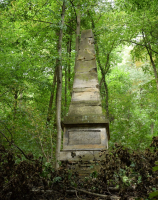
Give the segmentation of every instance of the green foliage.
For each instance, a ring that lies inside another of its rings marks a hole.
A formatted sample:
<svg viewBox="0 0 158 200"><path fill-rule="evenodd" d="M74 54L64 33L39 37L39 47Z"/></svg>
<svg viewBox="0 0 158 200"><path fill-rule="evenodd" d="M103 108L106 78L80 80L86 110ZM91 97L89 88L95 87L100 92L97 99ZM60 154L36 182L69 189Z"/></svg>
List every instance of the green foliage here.
<svg viewBox="0 0 158 200"><path fill-rule="evenodd" d="M58 199L61 197L65 198L65 195L68 195L68 190L73 189L81 191L87 191L101 194L105 194L111 197L112 192L109 192L111 187L116 189L115 193L123 199L125 199L131 195L131 196L143 198L147 198L150 192L157 189L157 171L153 172L152 169L158 157L158 150L157 152L158 141L156 137L154 137L150 148L148 148L144 151L132 151L121 145L116 144L112 150L106 150L100 151L100 161L93 161L99 166L100 170L95 171L85 178L79 177L77 172L73 169L70 168L75 166L70 164L66 161L63 161L61 166L56 172L50 162L42 162L42 159L37 159L30 153L25 155L24 160L19 153L18 155L15 150L6 148L0 144L0 190L1 188L0 197L2 199L22 199L31 198L38 199L41 197L51 199L46 195L50 194L53 198ZM85 164L81 157L81 163L75 163L77 169L82 169L81 164ZM70 169L66 169L69 165Z"/></svg>
<svg viewBox="0 0 158 200"><path fill-rule="evenodd" d="M151 198L152 200L153 196L154 198L157 197L158 197L158 191L155 191L149 194L149 198ZM154 167L153 166L153 171L158 171L158 166ZM155 164L158 165L158 161L156 161Z"/></svg>
<svg viewBox="0 0 158 200"><path fill-rule="evenodd" d="M158 191L157 191L150 193L149 198L151 198L152 200L153 196L154 198L157 197L158 197Z"/></svg>
<svg viewBox="0 0 158 200"><path fill-rule="evenodd" d="M131 48L127 48L119 55L123 54L123 63L121 63L116 67L113 68L107 78L109 90L109 106L110 118L111 122L110 125L111 135L111 139L110 144L116 143L116 141L129 147L134 148L140 148L144 149L150 144L152 136L158 134L156 133L157 121L157 111L156 113L157 105L157 92L153 80L153 76L148 72L144 72L141 68L143 63L133 63L131 58L129 52ZM103 105L105 101L105 98L103 98Z"/></svg>
<svg viewBox="0 0 158 200"><path fill-rule="evenodd" d="M63 38L62 53L63 76L62 99L62 120L67 113L71 99L74 71L75 53L76 14L80 11L81 17L81 30L92 28L92 18L95 24L94 33L98 39L99 54L100 62L103 67L108 87L109 99L108 103L109 109L110 131L111 136L110 145L111 149L116 141L132 149L145 149L151 140L152 136L157 135L158 125L158 115L157 92L153 70L148 52L144 45L150 43L154 62L157 70L157 36L157 1L141 1L133 0L125 1L119 0L114 3L107 1L74 1L66 1L67 8L66 12ZM0 131L7 137L0 136L0 143L7 146L6 138L12 143L13 142L25 151L33 152L38 157L44 157L44 161L52 163L55 157L56 139L57 132L56 127L56 86L53 87L53 82L58 54L57 50L58 32L61 27L60 23L61 17L61 7L62 1L49 1L43 2L42 0L29 2L25 0L11 1L0 1L0 61ZM103 111L105 114L107 105L105 88L102 82L100 83ZM48 109L52 90L54 95L53 102L51 109L52 114L51 121L47 124ZM101 72L98 66L98 76L100 82L102 78ZM71 44L71 49L68 53L68 44ZM127 49L126 44L130 45L130 49ZM142 31L144 34L144 41L142 37Z"/></svg>

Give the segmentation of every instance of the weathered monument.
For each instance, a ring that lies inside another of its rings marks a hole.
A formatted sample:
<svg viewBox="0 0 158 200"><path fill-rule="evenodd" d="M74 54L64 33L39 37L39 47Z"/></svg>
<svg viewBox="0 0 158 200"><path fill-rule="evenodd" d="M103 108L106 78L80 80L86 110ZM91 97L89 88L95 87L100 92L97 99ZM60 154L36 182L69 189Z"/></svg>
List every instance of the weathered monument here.
<svg viewBox="0 0 158 200"><path fill-rule="evenodd" d="M60 161L66 160L73 161L77 161L78 157L83 155L85 160L90 160L98 157L98 153L100 150L108 148L109 132L109 124L107 120L102 113L100 94L98 81L96 61L94 45L94 39L93 35L92 30L84 30L81 34L81 40L77 57L77 60L75 64L75 74L73 86L72 96L71 103L69 109L68 115L64 118L63 125L64 134L63 139L63 149L60 153Z"/></svg>

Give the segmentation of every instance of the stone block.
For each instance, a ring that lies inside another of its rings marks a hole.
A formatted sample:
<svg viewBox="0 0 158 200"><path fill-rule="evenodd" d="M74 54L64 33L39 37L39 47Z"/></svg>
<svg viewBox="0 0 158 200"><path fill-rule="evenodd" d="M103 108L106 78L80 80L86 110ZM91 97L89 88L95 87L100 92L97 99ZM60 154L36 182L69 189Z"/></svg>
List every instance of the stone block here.
<svg viewBox="0 0 158 200"><path fill-rule="evenodd" d="M85 87L90 88L90 87L93 88L98 88L98 82L97 78L98 78L96 73L76 73L75 76L73 86L73 88L87 88Z"/></svg>
<svg viewBox="0 0 158 200"><path fill-rule="evenodd" d="M87 150L89 151L80 150L64 151L64 150L60 152L60 160L63 161L67 160L71 162L76 162L81 160L85 162L87 161L87 163L88 161L87 166L91 165L89 164L95 160L100 160L104 159L104 156L100 156L101 151L99 150Z"/></svg>
<svg viewBox="0 0 158 200"><path fill-rule="evenodd" d="M77 128L73 127L68 127L70 128L65 128L65 133L63 143L63 150L99 150L107 148L108 140L106 129L106 128L85 127L81 127Z"/></svg>
<svg viewBox="0 0 158 200"><path fill-rule="evenodd" d="M101 102L100 98L100 94L98 88L86 88L83 90L79 91L79 90L77 91L73 90L72 99L71 98L72 103L74 101L80 101L82 103L81 101L84 101L86 104L86 99L87 101L89 104L89 105L94 105L93 102L94 101L96 101ZM79 89L78 87L77 89ZM91 103L92 100L92 104Z"/></svg>
<svg viewBox="0 0 158 200"><path fill-rule="evenodd" d="M90 49L88 50L93 50L94 52L94 39L92 38L83 38L85 39L81 38L79 49L79 50Z"/></svg>
<svg viewBox="0 0 158 200"><path fill-rule="evenodd" d="M84 61L95 60L95 50L93 49L94 50L89 49L85 49L83 50L79 50L78 56L77 57L77 61Z"/></svg>
<svg viewBox="0 0 158 200"><path fill-rule="evenodd" d="M76 64L75 69L75 73L80 73L89 72L94 69L97 74L97 70L96 61L95 60L91 60L89 61L77 61Z"/></svg>
<svg viewBox="0 0 158 200"><path fill-rule="evenodd" d="M88 105L95 106L101 106L101 100L88 100L90 101L86 100L83 100L79 101L74 101L70 104L77 107L78 106L90 106Z"/></svg>
<svg viewBox="0 0 158 200"><path fill-rule="evenodd" d="M97 127L101 125L104 125L105 128L107 124L108 126L109 120L104 118L106 117L101 114L94 114L93 116L93 114L82 116L84 115L77 115L71 114L73 115L69 115L64 117L64 121L63 123L66 127L66 125L70 125L70 124L74 126L75 125L77 126L78 125L80 126L81 124L86 125L84 124L89 124L89 126L92 126L92 124L95 124L96 128Z"/></svg>
<svg viewBox="0 0 158 200"><path fill-rule="evenodd" d="M83 116L89 115L102 114L102 110L101 106L96 106L86 105L82 105L78 106L78 107L73 104L70 104L68 115L75 115L73 116L80 115L85 115Z"/></svg>
<svg viewBox="0 0 158 200"><path fill-rule="evenodd" d="M91 38L89 37L94 38L93 33L91 29L86 29L88 30L83 30L81 33L81 38Z"/></svg>

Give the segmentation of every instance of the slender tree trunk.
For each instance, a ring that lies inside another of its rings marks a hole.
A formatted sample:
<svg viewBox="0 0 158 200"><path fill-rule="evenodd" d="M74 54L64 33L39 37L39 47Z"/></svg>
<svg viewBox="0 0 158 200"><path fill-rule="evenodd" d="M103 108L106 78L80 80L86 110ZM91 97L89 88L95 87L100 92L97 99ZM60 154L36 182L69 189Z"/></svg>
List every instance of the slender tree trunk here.
<svg viewBox="0 0 158 200"><path fill-rule="evenodd" d="M76 51L75 60L75 69L76 67L77 60L77 56L79 49L80 35L80 14L79 9L78 9L76 21L77 24L76 29L76 42L75 53Z"/></svg>
<svg viewBox="0 0 158 200"><path fill-rule="evenodd" d="M79 9L78 8L77 16L77 20L76 33L76 45L75 49L76 53L77 53L79 49L80 35L80 24L81 22Z"/></svg>
<svg viewBox="0 0 158 200"><path fill-rule="evenodd" d="M68 87L70 91L71 89L71 83L70 85L71 81L71 67L70 63L71 59L71 49L72 39L72 35L70 32L70 35L67 49L68 55L69 56L68 63Z"/></svg>
<svg viewBox="0 0 158 200"><path fill-rule="evenodd" d="M100 93L102 93L102 88L101 88L103 80L103 76L100 81L99 86Z"/></svg>
<svg viewBox="0 0 158 200"><path fill-rule="evenodd" d="M65 113L66 115L67 100L67 89L71 90L69 89L71 89L70 83L71 77L70 79L71 74L70 76L71 71L70 69L71 65L70 67L71 52L71 47L72 35L73 34L69 33L70 37L68 38L67 49L68 58L67 62L65 66Z"/></svg>
<svg viewBox="0 0 158 200"><path fill-rule="evenodd" d="M146 47L147 50L149 55L150 59L153 69L156 83L157 89L158 92L158 76L156 66L152 56L152 51L151 51Z"/></svg>
<svg viewBox="0 0 158 200"><path fill-rule="evenodd" d="M14 107L13 111L14 121L16 118L17 110L17 106L18 96L18 92L19 91L15 90L14 97Z"/></svg>
<svg viewBox="0 0 158 200"><path fill-rule="evenodd" d="M52 118L52 113L53 115L52 110L53 103L54 97L56 83L56 79L57 69L56 67L54 74L52 86L52 89L50 97L48 111L47 116L47 120L46 124L47 126L50 122Z"/></svg>
<svg viewBox="0 0 158 200"><path fill-rule="evenodd" d="M66 114L67 100L67 65L65 63L65 106L64 104L65 108L65 114Z"/></svg>
<svg viewBox="0 0 158 200"><path fill-rule="evenodd" d="M154 131L154 123L152 122L150 126L151 126L151 135L153 135Z"/></svg>
<svg viewBox="0 0 158 200"><path fill-rule="evenodd" d="M109 120L109 110L108 101L109 99L108 88L105 78L105 73L100 61L99 52L97 40L97 37L95 37L95 41L96 53L96 57L99 67L101 71L102 77L101 81L103 82L105 90L106 100L106 107L105 105L106 112L106 116Z"/></svg>
<svg viewBox="0 0 158 200"><path fill-rule="evenodd" d="M106 114L108 119L109 119L109 103L108 105L109 101L109 94L108 87L105 77L104 80L104 84L106 97L106 108L105 106L106 110Z"/></svg>
<svg viewBox="0 0 158 200"><path fill-rule="evenodd" d="M142 31L143 38L145 45L147 51L150 58L150 61L152 65L154 73L156 83L157 89L158 92L158 76L156 67L155 63L153 59L151 47L150 42L148 42L147 38L147 34L145 37L145 33Z"/></svg>
<svg viewBox="0 0 158 200"><path fill-rule="evenodd" d="M22 102L23 94L21 90L20 95L19 106L20 110L22 107Z"/></svg>
<svg viewBox="0 0 158 200"><path fill-rule="evenodd" d="M105 90L106 102L105 101L106 105L105 107L106 111L106 116L109 120L109 107L108 103L109 99L108 87L105 77L105 73L100 61L99 55L98 48L96 40L95 41L95 45L97 46L96 50L97 49L96 51L97 57L96 56L98 63L99 67L101 71L102 77L102 79L101 79L104 85Z"/></svg>
<svg viewBox="0 0 158 200"><path fill-rule="evenodd" d="M58 162L60 158L61 139L61 131L62 133L61 126L61 102L62 86L62 65L61 60L62 46L63 30L64 20L66 7L65 4L65 0L63 2L61 18L61 27L59 33L58 49L58 53L59 57L57 64L58 62L57 69L57 111L56 115L57 127L57 136L56 153L56 161L55 166L57 170L59 168L59 164Z"/></svg>

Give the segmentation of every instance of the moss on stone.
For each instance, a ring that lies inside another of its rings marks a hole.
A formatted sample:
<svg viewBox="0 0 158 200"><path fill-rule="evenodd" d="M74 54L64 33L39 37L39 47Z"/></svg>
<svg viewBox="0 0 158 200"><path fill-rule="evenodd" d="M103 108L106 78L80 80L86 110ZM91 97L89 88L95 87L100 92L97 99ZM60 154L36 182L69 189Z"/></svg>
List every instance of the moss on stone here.
<svg viewBox="0 0 158 200"><path fill-rule="evenodd" d="M110 122L106 119L105 118L103 115L84 115L86 116L79 115L75 115L75 113L72 115L66 116L64 119L63 123L66 124L81 124L92 123L97 124L97 123L101 124L101 123L105 124Z"/></svg>
<svg viewBox="0 0 158 200"><path fill-rule="evenodd" d="M101 101L99 100L83 100L79 101L73 101L72 100L71 105L80 106L84 105L85 107L86 105L93 106L101 106Z"/></svg>
<svg viewBox="0 0 158 200"><path fill-rule="evenodd" d="M91 69L96 68L96 61L95 60L91 60L89 61L77 61L76 66L76 71L77 73L82 72L89 72Z"/></svg>
<svg viewBox="0 0 158 200"><path fill-rule="evenodd" d="M75 79L77 79L85 81L89 81L94 79L97 80L97 73L91 72L87 72L89 73L76 73ZM85 86L86 88L86 85Z"/></svg>

